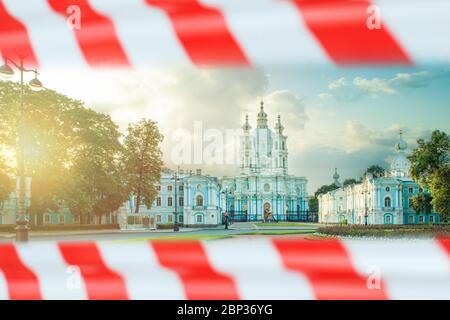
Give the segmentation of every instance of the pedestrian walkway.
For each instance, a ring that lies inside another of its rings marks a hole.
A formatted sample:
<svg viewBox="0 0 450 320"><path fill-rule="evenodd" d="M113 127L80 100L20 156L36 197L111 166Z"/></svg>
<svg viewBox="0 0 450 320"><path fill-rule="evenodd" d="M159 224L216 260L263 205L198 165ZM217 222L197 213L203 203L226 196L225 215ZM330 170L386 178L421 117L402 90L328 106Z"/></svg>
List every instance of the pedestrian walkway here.
<svg viewBox="0 0 450 320"><path fill-rule="evenodd" d="M257 228L253 222L236 222L230 225L229 224L229 229L235 230L246 229L257 229Z"/></svg>

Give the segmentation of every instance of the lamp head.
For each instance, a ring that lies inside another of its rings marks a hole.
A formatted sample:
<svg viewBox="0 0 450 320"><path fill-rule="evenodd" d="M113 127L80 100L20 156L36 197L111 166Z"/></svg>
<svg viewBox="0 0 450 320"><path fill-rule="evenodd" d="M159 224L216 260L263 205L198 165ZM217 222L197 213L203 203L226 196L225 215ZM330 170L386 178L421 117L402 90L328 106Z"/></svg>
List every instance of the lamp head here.
<svg viewBox="0 0 450 320"><path fill-rule="evenodd" d="M34 79L30 80L29 84L32 89L32 90L37 91L38 91L44 88L43 87L43 86L40 80L35 77Z"/></svg>
<svg viewBox="0 0 450 320"><path fill-rule="evenodd" d="M0 67L0 75L4 77L5 78L10 78L14 75L14 71L13 70L8 64L5 64Z"/></svg>

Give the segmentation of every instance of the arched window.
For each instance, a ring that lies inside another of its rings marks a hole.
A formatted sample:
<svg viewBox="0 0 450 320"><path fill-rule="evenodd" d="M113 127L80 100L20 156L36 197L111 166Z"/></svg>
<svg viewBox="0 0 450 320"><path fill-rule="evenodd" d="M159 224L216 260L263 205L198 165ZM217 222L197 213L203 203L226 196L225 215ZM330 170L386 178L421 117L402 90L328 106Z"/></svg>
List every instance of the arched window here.
<svg viewBox="0 0 450 320"><path fill-rule="evenodd" d="M203 197L200 195L199 194L196 198L196 206L203 206Z"/></svg>
<svg viewBox="0 0 450 320"><path fill-rule="evenodd" d="M385 207L391 207L391 199L390 197L386 197L384 203Z"/></svg>
<svg viewBox="0 0 450 320"><path fill-rule="evenodd" d="M283 168L286 168L286 160L287 159L283 158Z"/></svg>

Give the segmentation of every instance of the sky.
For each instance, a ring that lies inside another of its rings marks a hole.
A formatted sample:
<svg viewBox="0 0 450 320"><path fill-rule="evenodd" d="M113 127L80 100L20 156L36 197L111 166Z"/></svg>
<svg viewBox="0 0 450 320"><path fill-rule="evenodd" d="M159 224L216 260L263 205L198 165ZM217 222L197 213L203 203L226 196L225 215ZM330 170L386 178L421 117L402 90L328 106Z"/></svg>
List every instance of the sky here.
<svg viewBox="0 0 450 320"><path fill-rule="evenodd" d="M196 149L208 154L208 142L222 142L222 153L226 155L233 147L227 133L233 131L238 133L247 113L251 126L256 127L256 114L259 110L259 102L263 98L269 118L269 126L273 128L278 114L285 129L284 134L288 136L289 173L306 177L308 181L308 190L311 194L321 185L331 183L335 167L343 178L359 178L368 166L377 164L388 168L399 129L404 130L404 138L412 149L417 138L428 138L433 130L439 129L450 133L450 74L448 66L439 65L408 68L347 68L309 66L283 67L244 69L204 69L169 67L133 70L78 71L68 69L48 70L41 73L41 79L45 86L75 99L83 100L87 106L101 112L109 114L124 133L129 123L135 122L145 117L156 121L165 138L162 144L163 158L167 167L174 168L179 164L181 168L192 169L201 168L203 172L216 176L237 174L238 168L237 162L213 160L205 156L201 159L195 159ZM192 153L182 163L176 152L192 149Z"/></svg>

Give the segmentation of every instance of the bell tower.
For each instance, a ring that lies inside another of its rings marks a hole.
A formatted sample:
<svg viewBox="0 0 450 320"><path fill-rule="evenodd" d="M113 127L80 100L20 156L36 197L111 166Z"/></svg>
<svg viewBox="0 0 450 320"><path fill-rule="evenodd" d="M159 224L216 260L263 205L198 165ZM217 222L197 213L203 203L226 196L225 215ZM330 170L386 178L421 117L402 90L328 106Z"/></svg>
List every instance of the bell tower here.
<svg viewBox="0 0 450 320"><path fill-rule="evenodd" d="M273 140L273 146L274 146L272 154L272 167L274 172L280 174L286 174L288 169L288 163L287 165L288 158L287 141L287 136L283 135L284 128L281 122L281 118L279 114L274 129L275 132Z"/></svg>

